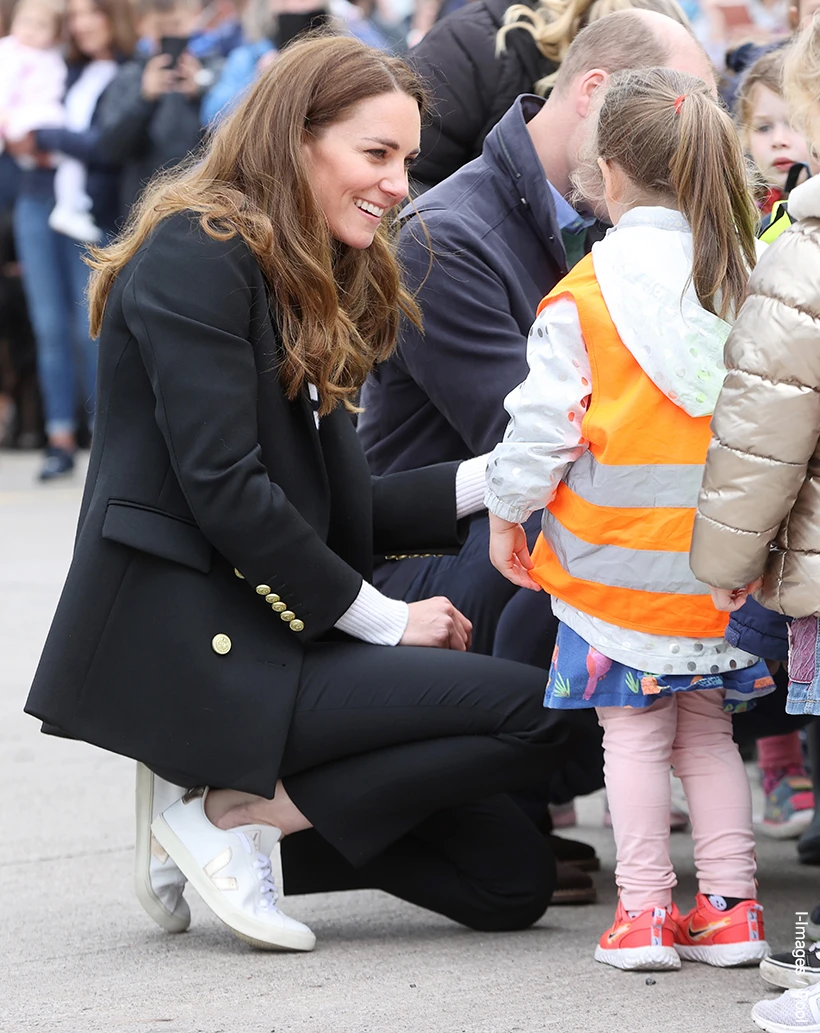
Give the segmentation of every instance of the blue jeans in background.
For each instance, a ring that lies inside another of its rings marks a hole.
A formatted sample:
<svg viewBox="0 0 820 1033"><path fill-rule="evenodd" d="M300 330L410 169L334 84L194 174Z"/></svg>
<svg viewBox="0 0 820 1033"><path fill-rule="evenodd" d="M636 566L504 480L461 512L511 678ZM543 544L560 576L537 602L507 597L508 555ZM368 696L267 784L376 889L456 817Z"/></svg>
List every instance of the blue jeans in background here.
<svg viewBox="0 0 820 1033"><path fill-rule="evenodd" d="M18 258L22 265L22 281L36 341L38 374L45 414L46 430L49 436L75 432L77 423L78 384L91 426L93 415L97 365L97 343L90 338L86 297L89 269L82 260L84 245L49 228L48 219L54 204L53 197L43 198L23 195L17 198L14 213L14 231Z"/></svg>

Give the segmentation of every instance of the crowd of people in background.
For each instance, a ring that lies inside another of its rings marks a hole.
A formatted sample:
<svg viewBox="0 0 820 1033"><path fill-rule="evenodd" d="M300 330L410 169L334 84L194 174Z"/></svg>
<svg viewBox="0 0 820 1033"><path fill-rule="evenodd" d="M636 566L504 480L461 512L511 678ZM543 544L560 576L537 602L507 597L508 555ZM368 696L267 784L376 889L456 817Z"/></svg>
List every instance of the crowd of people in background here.
<svg viewBox="0 0 820 1033"><path fill-rule="evenodd" d="M352 4L349 0L214 0L6 0L0 9L0 241L4 330L0 335L0 441L5 448L47 448L39 478L45 481L72 473L76 448L86 444L93 429L95 358L82 303L87 277L82 245L106 242L126 223L132 205L154 173L182 162L288 41L308 28L327 24L372 46L410 55L436 100L413 176L420 190L439 182L479 154L485 137L520 93L545 94L571 41L581 27L614 10L631 6L651 8L691 26L725 76L725 92L731 103L739 76L754 57L779 46L796 26L796 11L781 0L739 2L655 0L532 0L511 6L504 0L382 0ZM751 83L738 103L738 116L752 144L764 140L768 130L749 126ZM760 72L758 90L771 90L771 78Z"/></svg>
<svg viewBox="0 0 820 1033"><path fill-rule="evenodd" d="M694 89L691 78L712 73L673 62L674 42L657 53L690 77L658 79L678 117L685 98L712 122L714 160L724 168L746 157L756 168L756 209L751 212L745 258L753 265L753 233L771 243L796 219L788 196L817 172L815 144L784 89L784 62L795 32L811 23L819 0L527 0L360 0L0 0L0 448L46 449L38 480L48 482L72 477L77 454L94 435L97 352L87 312L88 252L127 231L135 204L156 175L196 159L197 150L289 43L312 28L350 35L370 47L405 55L429 87L433 102L411 175L418 201L401 212L400 258L422 310L424 327L403 326L397 351L364 382L358 431L373 473L384 475L453 460L472 471L504 437L509 414L526 422L527 377L538 378L526 342L540 300L602 237L615 215L566 200L582 172L577 163L578 100L554 89L577 34L617 11L637 9L668 19L697 39L714 65L723 113L713 104L708 84ZM748 719L746 739L754 741L766 805L760 831L778 838L799 838L799 860L820 865L820 820L814 814L820 768L819 704L812 698L791 707L801 721L783 721L789 634L786 619L759 606L750 595L723 637L713 621L696 646L731 662L718 689L735 691L734 702L693 692L728 750L734 714ZM493 521L483 506L483 482L459 556L387 557L377 564L372 583L389 597L413 602L441 593L473 621L472 650L549 668L555 642L550 707L571 707L567 665L586 665L592 686L583 705L615 677L612 657L572 652L603 633L600 625L581 627L566 607L558 625L544 596L518 591L526 581L504 582L490 563ZM515 487L527 462L511 447L494 458L490 509L504 524L525 526L516 548L528 557L542 523ZM553 816L541 819L545 833L574 823L573 797L600 786L600 764L570 765L548 791ZM552 356L542 372L551 390L570 381L580 392L568 417L579 431L587 404L583 343L564 324L566 370ZM729 874L722 907L731 910L755 898L753 840L738 818L741 866ZM785 987L820 982L820 953L807 967L782 957L766 963L771 980ZM538 498L590 444L577 437L550 446L570 460L538 475ZM729 300L739 309L745 283L721 304L708 297L706 336L722 345ZM566 900L591 899L589 878L577 871ZM706 161L705 139L687 122L692 135L669 149L676 156L697 144ZM628 756L630 735L614 721L604 732ZM690 416L712 415L716 398L707 393L693 401ZM624 828L629 777L611 804ZM461 275L430 263L431 234L434 254L450 254ZM644 703L662 716L657 684L642 688ZM632 914L624 883L616 926ZM671 679L688 676L682 657L666 667ZM721 905L703 899L696 919L705 921ZM635 182L651 191L651 170L635 168ZM688 226L661 220L652 227L688 234ZM635 915L654 910L639 894L632 894ZM626 58L610 56L612 72L630 67ZM812 928L820 937L820 906L812 914ZM653 259L637 252L628 269ZM732 234L745 225L738 207ZM662 825L675 820L666 801Z"/></svg>

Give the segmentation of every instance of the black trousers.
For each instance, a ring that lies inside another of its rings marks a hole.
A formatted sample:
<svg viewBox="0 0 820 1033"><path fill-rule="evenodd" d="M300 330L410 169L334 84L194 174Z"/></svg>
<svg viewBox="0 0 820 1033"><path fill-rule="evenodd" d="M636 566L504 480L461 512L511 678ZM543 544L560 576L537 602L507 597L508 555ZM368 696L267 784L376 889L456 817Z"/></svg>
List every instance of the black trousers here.
<svg viewBox="0 0 820 1033"><path fill-rule="evenodd" d="M517 588L494 569L489 559L489 519L486 512L471 517L467 539L458 554L385 562L379 566L374 578L375 585L387 595L410 602L442 594L473 622L473 651L533 665L548 669L558 627L546 593ZM534 546L540 527L541 513L532 515L526 526L530 548Z"/></svg>
<svg viewBox="0 0 820 1033"><path fill-rule="evenodd" d="M286 838L282 849L289 894L369 887L380 888L478 929L523 928L542 915L554 888L554 868L547 843L523 811L504 794L544 781L577 747L577 728L585 726L582 714L544 710L542 704L544 673L536 668L479 655L410 647L381 648L348 641L318 643L308 648L281 771L285 789L316 830Z"/></svg>

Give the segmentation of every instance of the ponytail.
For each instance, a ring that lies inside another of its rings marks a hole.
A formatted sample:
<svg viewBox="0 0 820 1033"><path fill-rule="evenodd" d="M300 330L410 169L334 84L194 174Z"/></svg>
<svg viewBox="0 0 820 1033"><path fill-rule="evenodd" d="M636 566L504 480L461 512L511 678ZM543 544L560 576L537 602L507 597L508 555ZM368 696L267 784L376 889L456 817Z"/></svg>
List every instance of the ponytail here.
<svg viewBox="0 0 820 1033"><path fill-rule="evenodd" d="M684 99L678 103L679 130L677 147L670 164L671 181L681 210L691 225L693 236L693 264L692 281L697 295L704 308L723 317L737 313L745 298L748 276L756 261L755 230L759 215L749 190L748 171L742 146L729 116L704 92L681 94Z"/></svg>
<svg viewBox="0 0 820 1033"><path fill-rule="evenodd" d="M749 171L732 119L719 105L702 79L664 68L613 74L600 107L596 139L590 142L597 156L617 165L642 192L678 207L692 228L694 253L692 283L703 308L723 318L734 316L744 301L748 277L756 262L755 236L758 214L750 188Z"/></svg>

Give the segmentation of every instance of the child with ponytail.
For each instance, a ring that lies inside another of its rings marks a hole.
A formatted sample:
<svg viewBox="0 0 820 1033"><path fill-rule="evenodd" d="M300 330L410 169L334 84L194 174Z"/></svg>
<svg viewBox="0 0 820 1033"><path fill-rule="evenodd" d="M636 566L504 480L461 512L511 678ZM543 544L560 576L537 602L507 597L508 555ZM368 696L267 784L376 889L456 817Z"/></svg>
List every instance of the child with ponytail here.
<svg viewBox="0 0 820 1033"><path fill-rule="evenodd" d="M491 514L490 559L516 585L549 592L560 624L544 705L555 708L595 707L604 732L605 778L617 849L618 906L613 925L599 940L595 959L622 969L679 969L682 958L720 966L755 963L768 954L756 885L749 783L732 734L731 715L775 687L764 664L722 638L727 620L688 569L689 544L714 405L723 379L722 349L755 261L756 208L748 189L744 157L735 130L702 81L669 69L613 74L603 96L589 157L614 228L542 302L528 341L529 377L505 400L511 422L488 464L486 501ZM676 881L669 853L670 764L682 780L690 809L700 892L690 913L681 916L671 898ZM542 534L530 556L521 522L543 508Z"/></svg>

